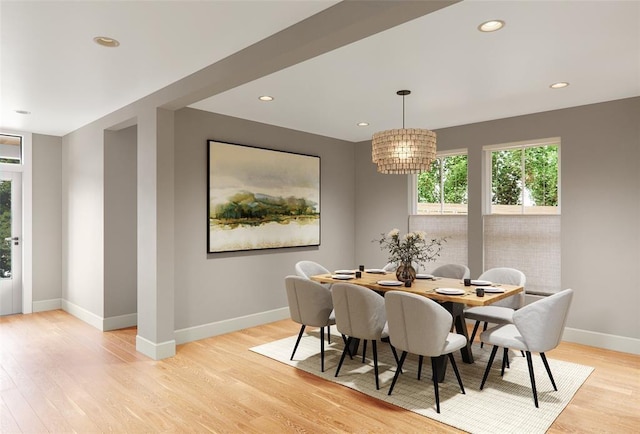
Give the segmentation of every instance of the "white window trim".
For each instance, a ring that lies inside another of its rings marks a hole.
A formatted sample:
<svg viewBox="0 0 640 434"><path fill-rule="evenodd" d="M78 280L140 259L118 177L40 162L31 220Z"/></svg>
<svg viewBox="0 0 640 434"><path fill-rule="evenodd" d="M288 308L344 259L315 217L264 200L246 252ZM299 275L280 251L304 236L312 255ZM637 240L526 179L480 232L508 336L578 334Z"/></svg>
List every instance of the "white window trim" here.
<svg viewBox="0 0 640 434"><path fill-rule="evenodd" d="M11 172L22 172L22 194L23 198L22 223L22 282L23 286L22 291L22 313L27 314L32 313L32 300L33 296L32 291L32 277L33 273L32 264L32 249L33 245L32 234L33 229L32 222L32 133L20 131L4 129L0 129L0 133L22 137L22 164L18 164L0 163L0 170Z"/></svg>
<svg viewBox="0 0 640 434"><path fill-rule="evenodd" d="M557 137L549 138L489 145L483 146L484 162L484 173L482 191L482 215L492 215L491 211L492 207L491 200L492 178L492 152L498 150L519 149L531 147L538 147L552 145L558 145L558 214L561 214L561 138Z"/></svg>
<svg viewBox="0 0 640 434"><path fill-rule="evenodd" d="M418 174L413 174L408 177L408 186L409 198L408 202L409 206L409 215L417 215L418 196L417 183ZM437 151L436 155L436 159L446 157L458 155L468 155L468 148L461 148L459 149L450 150L442 151ZM442 212L443 205L442 199L440 204ZM441 213L440 215L446 215ZM468 176L467 181L468 183ZM442 178L441 181L442 184Z"/></svg>

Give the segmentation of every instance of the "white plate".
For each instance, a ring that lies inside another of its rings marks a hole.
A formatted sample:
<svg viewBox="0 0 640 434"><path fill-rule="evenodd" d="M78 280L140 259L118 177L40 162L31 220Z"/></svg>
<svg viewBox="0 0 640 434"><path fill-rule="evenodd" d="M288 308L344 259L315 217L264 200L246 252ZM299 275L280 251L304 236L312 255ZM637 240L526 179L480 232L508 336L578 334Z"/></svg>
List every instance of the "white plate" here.
<svg viewBox="0 0 640 434"><path fill-rule="evenodd" d="M501 288L490 286L484 288L485 293L504 293L505 291L506 290Z"/></svg>
<svg viewBox="0 0 640 434"><path fill-rule="evenodd" d="M337 274L348 275L353 275L355 274L355 270L337 270L333 273Z"/></svg>
<svg viewBox="0 0 640 434"><path fill-rule="evenodd" d="M419 279L434 279L435 275L434 277L432 274L416 274L416 278Z"/></svg>
<svg viewBox="0 0 640 434"><path fill-rule="evenodd" d="M402 286L403 284L403 282L394 280L381 280L377 282L379 285L386 286Z"/></svg>
<svg viewBox="0 0 640 434"><path fill-rule="evenodd" d="M465 290L464 290L457 288L437 288L435 291L440 294L451 295L463 295L465 294Z"/></svg>
<svg viewBox="0 0 640 434"><path fill-rule="evenodd" d="M492 282L481 280L471 280L471 285L478 286L485 286L492 285Z"/></svg>
<svg viewBox="0 0 640 434"><path fill-rule="evenodd" d="M386 274L386 271L383 269L365 269L365 272L375 274Z"/></svg>
<svg viewBox="0 0 640 434"><path fill-rule="evenodd" d="M353 275L343 274L337 274L330 276L334 279L345 280L349 280L354 278L354 276Z"/></svg>

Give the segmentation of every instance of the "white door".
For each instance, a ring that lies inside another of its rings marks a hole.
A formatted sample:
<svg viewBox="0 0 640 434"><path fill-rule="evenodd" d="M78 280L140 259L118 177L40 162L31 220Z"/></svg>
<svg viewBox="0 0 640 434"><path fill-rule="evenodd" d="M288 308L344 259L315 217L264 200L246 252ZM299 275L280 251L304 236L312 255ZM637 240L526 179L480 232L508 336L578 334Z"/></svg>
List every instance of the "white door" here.
<svg viewBox="0 0 640 434"><path fill-rule="evenodd" d="M22 174L18 172L2 172L0 174L0 315L16 314L22 312L22 202Z"/></svg>

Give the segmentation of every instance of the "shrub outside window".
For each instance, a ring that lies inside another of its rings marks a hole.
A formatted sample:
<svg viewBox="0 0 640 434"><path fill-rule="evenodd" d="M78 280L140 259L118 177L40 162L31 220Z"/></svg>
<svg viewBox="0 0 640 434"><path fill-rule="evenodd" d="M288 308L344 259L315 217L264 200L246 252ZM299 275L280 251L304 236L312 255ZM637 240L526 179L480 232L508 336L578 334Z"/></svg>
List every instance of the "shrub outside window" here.
<svg viewBox="0 0 640 434"><path fill-rule="evenodd" d="M417 214L467 214L468 193L467 188L467 154L456 153L458 154L439 155L433 163L430 170L417 175L417 192L418 196L417 209Z"/></svg>
<svg viewBox="0 0 640 434"><path fill-rule="evenodd" d="M548 144L535 144L511 146L500 148L494 148L490 150L491 172L491 183L490 214L559 214L559 143L550 143Z"/></svg>

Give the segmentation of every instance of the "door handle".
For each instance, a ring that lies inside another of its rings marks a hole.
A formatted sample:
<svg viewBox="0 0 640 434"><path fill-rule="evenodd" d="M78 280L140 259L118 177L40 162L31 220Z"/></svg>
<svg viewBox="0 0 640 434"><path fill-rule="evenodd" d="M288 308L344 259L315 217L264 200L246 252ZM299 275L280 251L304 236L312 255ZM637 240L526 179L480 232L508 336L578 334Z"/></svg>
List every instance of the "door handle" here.
<svg viewBox="0 0 640 434"><path fill-rule="evenodd" d="M19 237L15 236L17 237L9 237L5 238L6 243L7 242L9 242L13 241L14 243L14 245L19 245Z"/></svg>

